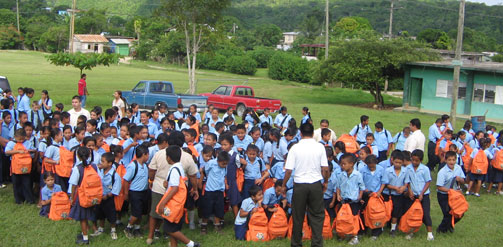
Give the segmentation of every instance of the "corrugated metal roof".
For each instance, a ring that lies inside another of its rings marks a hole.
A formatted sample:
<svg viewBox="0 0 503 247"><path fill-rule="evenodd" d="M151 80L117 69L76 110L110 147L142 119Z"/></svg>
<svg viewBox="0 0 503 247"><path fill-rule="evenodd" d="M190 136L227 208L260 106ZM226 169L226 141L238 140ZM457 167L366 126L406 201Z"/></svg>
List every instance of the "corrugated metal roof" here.
<svg viewBox="0 0 503 247"><path fill-rule="evenodd" d="M110 41L116 44L128 44L129 46L130 42L130 41L126 39L110 39Z"/></svg>
<svg viewBox="0 0 503 247"><path fill-rule="evenodd" d="M503 63L487 62L480 62L472 64L470 63L465 62L461 67L462 70L467 70L480 71L496 73L503 74ZM453 69L454 67L452 63L452 61L435 61L431 62L415 62L407 63L407 65L431 67L444 68Z"/></svg>
<svg viewBox="0 0 503 247"><path fill-rule="evenodd" d="M107 38L101 35L87 34L76 34L75 37L77 39L81 42L90 43L107 43L109 42Z"/></svg>

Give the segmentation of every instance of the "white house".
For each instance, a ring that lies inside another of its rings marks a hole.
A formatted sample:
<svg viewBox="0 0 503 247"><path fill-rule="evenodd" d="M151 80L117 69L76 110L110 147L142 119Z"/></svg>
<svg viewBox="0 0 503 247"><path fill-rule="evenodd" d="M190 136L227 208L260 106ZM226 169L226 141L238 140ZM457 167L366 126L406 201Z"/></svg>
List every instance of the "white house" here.
<svg viewBox="0 0 503 247"><path fill-rule="evenodd" d="M285 51L291 49L294 42L297 38L300 33L301 32L284 32L283 35L283 41L281 44L277 45L277 49L283 50Z"/></svg>
<svg viewBox="0 0 503 247"><path fill-rule="evenodd" d="M109 41L106 37L102 35L92 34L75 34L73 40L74 40L73 51L73 52L92 53L103 53L104 51L104 47L108 45Z"/></svg>

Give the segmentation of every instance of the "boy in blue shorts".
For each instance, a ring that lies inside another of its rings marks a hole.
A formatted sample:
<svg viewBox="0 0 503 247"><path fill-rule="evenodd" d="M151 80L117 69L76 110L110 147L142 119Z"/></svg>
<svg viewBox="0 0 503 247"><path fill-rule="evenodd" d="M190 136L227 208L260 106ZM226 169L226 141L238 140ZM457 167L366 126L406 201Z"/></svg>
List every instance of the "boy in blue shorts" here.
<svg viewBox="0 0 503 247"><path fill-rule="evenodd" d="M244 200L243 201L238 215L235 220L235 236L237 240L245 240L247 229L247 218L252 214L260 207L262 206L263 195L262 190L259 186L254 185L250 188L248 192L250 197Z"/></svg>

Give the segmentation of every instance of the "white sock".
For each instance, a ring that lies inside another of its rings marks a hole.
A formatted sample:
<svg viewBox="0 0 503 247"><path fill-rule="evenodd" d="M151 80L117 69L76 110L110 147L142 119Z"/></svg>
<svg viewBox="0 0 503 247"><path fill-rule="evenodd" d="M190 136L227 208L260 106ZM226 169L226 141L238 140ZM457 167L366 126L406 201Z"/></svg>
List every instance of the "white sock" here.
<svg viewBox="0 0 503 247"><path fill-rule="evenodd" d="M83 235L83 240L88 240L88 235Z"/></svg>
<svg viewBox="0 0 503 247"><path fill-rule="evenodd" d="M136 230L140 229L140 225L134 225L134 229Z"/></svg>
<svg viewBox="0 0 503 247"><path fill-rule="evenodd" d="M391 230L396 230L396 225L398 224L393 224L392 222L391 226Z"/></svg>
<svg viewBox="0 0 503 247"><path fill-rule="evenodd" d="M111 230L111 232L116 232L116 228L114 227L112 227Z"/></svg>
<svg viewBox="0 0 503 247"><path fill-rule="evenodd" d="M190 224L194 224L195 212L195 210L192 210L188 212L188 216Z"/></svg>
<svg viewBox="0 0 503 247"><path fill-rule="evenodd" d="M194 243L192 240L185 246L190 247L194 247Z"/></svg>
<svg viewBox="0 0 503 247"><path fill-rule="evenodd" d="M429 237L433 237L433 233L432 232L428 232L427 235Z"/></svg>
<svg viewBox="0 0 503 247"><path fill-rule="evenodd" d="M133 226L129 223L128 222L127 228L132 228Z"/></svg>

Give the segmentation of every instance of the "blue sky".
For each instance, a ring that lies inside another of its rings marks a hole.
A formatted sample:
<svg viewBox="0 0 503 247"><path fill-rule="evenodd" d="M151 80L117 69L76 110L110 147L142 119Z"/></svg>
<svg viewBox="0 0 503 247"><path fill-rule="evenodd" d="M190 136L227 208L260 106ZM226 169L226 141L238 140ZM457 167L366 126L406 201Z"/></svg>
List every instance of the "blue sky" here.
<svg viewBox="0 0 503 247"><path fill-rule="evenodd" d="M487 5L492 5L503 4L503 0L466 0L472 2L476 2L485 3Z"/></svg>

